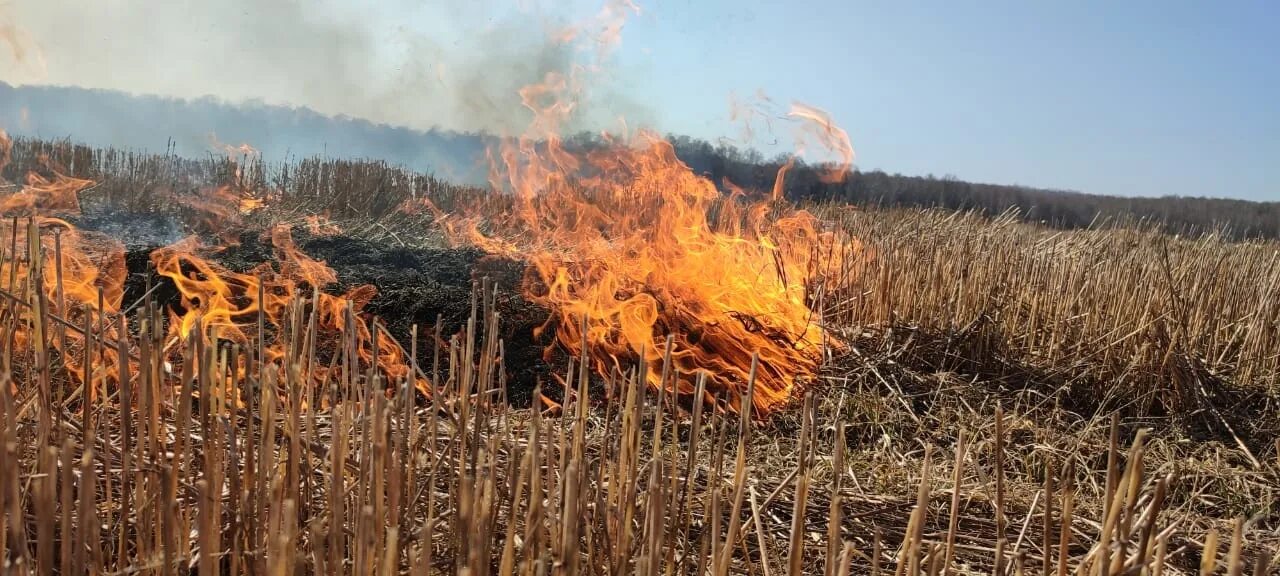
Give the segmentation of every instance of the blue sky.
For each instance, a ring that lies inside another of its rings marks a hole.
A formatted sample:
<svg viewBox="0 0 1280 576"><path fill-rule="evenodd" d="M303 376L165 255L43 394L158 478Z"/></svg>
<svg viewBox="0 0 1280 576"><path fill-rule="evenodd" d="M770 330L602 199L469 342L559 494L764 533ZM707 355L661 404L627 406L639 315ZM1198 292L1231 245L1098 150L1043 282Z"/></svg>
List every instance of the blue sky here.
<svg viewBox="0 0 1280 576"><path fill-rule="evenodd" d="M853 139L858 168L1119 195L1188 195L1280 200L1280 2L1256 0L1213 2L1127 0L926 2L892 1L731 2L723 0L636 0L641 12L627 21L619 48L582 108L600 125L623 115L631 127L641 125L713 140L742 134L729 119L729 100L765 92L784 110L793 99L827 110ZM0 51L0 80L22 84L66 84L184 97L215 95L234 101L253 99L409 126L506 131L525 122L514 89L562 63L561 54L541 46L555 25L590 18L605 0L380 0L372 4L355 0L12 0L0 5L0 23L14 23L31 49L22 63ZM751 143L771 154L785 151L787 128L779 126L780 147L765 146L774 136L758 134Z"/></svg>
<svg viewBox="0 0 1280 576"><path fill-rule="evenodd" d="M1121 195L1205 195L1280 201L1280 2L813 2L801 7L784 2L737 3L717 1L654 3L627 25L620 59L653 77L639 86L662 127L709 138L734 131L726 122L727 94L749 95L759 88L778 100L799 100L827 109L851 135L861 168L913 174L955 175L970 180L1033 185Z"/></svg>

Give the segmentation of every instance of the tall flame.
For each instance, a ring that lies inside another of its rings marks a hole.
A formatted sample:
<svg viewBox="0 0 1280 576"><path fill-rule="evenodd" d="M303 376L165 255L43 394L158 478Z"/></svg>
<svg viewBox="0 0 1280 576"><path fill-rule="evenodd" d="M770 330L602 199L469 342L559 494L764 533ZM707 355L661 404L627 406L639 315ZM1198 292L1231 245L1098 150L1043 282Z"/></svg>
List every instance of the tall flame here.
<svg viewBox="0 0 1280 576"><path fill-rule="evenodd" d="M78 193L93 185L91 181L68 176L46 156L37 159L50 176L29 172L22 186L0 186L0 234L9 246L0 260L0 272L6 291L8 309L20 312L20 319L12 336L16 349L23 349L36 334L61 353L61 364L79 381L86 384L84 396L91 399L120 373L121 363L129 360L119 356L115 343L119 340L118 323L109 319L120 312L126 274L123 244L101 235L80 231L60 217L79 213ZM42 305L57 324L32 333L34 309ZM11 157L12 141L0 130L0 171L7 166ZM97 343L89 356L85 354L85 326L93 332ZM25 224L15 216L26 216Z"/></svg>
<svg viewBox="0 0 1280 576"><path fill-rule="evenodd" d="M731 407L738 410L738 396L752 375L753 356L758 356L753 405L762 414L789 400L796 386L817 371L824 346L839 346L824 329L814 306L824 269L837 266L852 243L828 233L811 213L786 206L781 200L781 181L771 199L745 204L741 192L727 196L676 158L672 145L644 130L631 137L607 138L606 147L587 151L567 150L557 132L574 112L584 67L546 75L541 82L526 87L519 93L534 117L524 136L506 141L491 154L493 188L512 194L512 210L496 215L471 214L462 218L441 218L451 238L529 262L523 290L527 296L553 312L546 327L554 331L557 346L589 357L597 370L606 375L644 359L649 383L690 395L695 374L708 374L711 391L726 397ZM847 170L853 159L847 136L816 108L799 105L792 110L822 146L837 150L843 161L835 170ZM635 5L611 3L600 17L607 22L598 40L612 47L622 26L619 16ZM678 374L664 384L660 365L668 354Z"/></svg>
<svg viewBox="0 0 1280 576"><path fill-rule="evenodd" d="M764 414L790 399L795 389L817 372L825 348L841 346L823 327L817 307L830 270L846 270L843 260L860 254L857 242L825 230L816 217L784 202L785 175L806 148L821 147L839 160L829 165L828 179L840 179L852 168L853 152L848 136L822 110L796 103L787 116L798 122L797 155L780 170L772 193L754 202L728 182L729 195L679 161L671 144L648 131L606 137L606 145L585 151L565 147L559 134L576 112L587 79L618 45L627 16L639 10L630 0L609 0L594 19L558 36L560 42L581 42L591 61L547 74L518 93L533 118L526 132L489 152L492 188L509 196L510 210L496 215L475 212L440 219L453 239L529 262L523 292L552 311L547 324L558 346L589 358L598 373L610 374L641 362L648 383L691 395L697 374L708 375L709 391L737 410L746 382L754 380L753 408ZM216 250L190 238L151 254L157 272L173 281L183 299L169 326L169 345L200 328L199 337L250 343L249 327L262 315L274 340L264 348L268 362L282 361L301 313L311 317L326 341L308 343L322 350L353 342L351 354L392 382L411 379L426 393L427 383L411 375L400 346L358 314L375 292L367 285L336 296L323 291L337 280L332 269L298 250L286 225L268 231L278 264L265 263L245 273L230 270L208 257ZM39 227L62 229L63 294L50 293L52 273L42 267L44 293L67 300L56 309L69 319L119 314L124 272L117 245L88 242L67 223L46 216L78 209L78 194L93 184L49 167L50 176L29 175L25 185L0 197L0 213L39 215ZM257 154L251 147L223 145L210 137L235 165L234 183L184 203L213 231L264 205L239 162ZM33 277L16 257L7 263L12 276ZM0 133L0 165L8 161L8 140ZM310 378L326 379L324 366L311 366ZM665 381L661 366L668 356L675 368ZM314 230L322 229L319 218L307 222Z"/></svg>
<svg viewBox="0 0 1280 576"><path fill-rule="evenodd" d="M38 159L39 163L53 175L48 177L32 171L26 175L25 185L0 199L0 214L9 215L74 214L79 212L78 194L93 185L92 181L68 176L46 156L42 155ZM0 169L9 162L11 144L6 136L0 142Z"/></svg>
<svg viewBox="0 0 1280 576"><path fill-rule="evenodd" d="M508 217L452 222L452 234L496 252L527 259L530 265L524 288L527 296L551 309L557 343L575 353L586 352L602 374L618 370L643 357L649 364L648 382L659 386L667 334L673 335L672 360L681 374L675 390L689 395L693 374L707 372L716 391L740 390L748 380L753 355L759 355L753 403L763 413L788 400L798 379L815 373L823 346L832 344L812 307L813 279L843 256L835 238L810 213L764 203L745 205L722 195L710 181L698 176L676 158L672 145L651 134L641 134L635 143L586 154L573 173L552 171L539 187L521 196L521 206ZM508 168L514 173L543 162L524 157L528 162ZM730 405L737 407L736 395L730 395Z"/></svg>
<svg viewBox="0 0 1280 576"><path fill-rule="evenodd" d="M0 274L8 303L1 309L21 311L12 342L22 351L38 336L59 352L61 365L77 380L86 384L84 399L91 402L136 372L136 363L127 364L138 352L121 330L126 271L123 245L103 235L82 231L57 216L79 213L78 195L94 182L69 176L47 158L38 159L49 175L29 173L23 186L0 185L0 233L8 242L0 257ZM289 326L291 312L302 313L317 329L307 347L333 358L343 343L349 343L349 368L374 371L388 384L410 381L425 394L431 391L425 380L412 374L404 352L385 330L363 318L361 312L377 291L371 286L360 286L338 296L321 291L336 283L336 273L323 262L310 258L294 244L289 225L277 225L267 231L277 264L265 263L245 273L231 271L208 257L226 245L206 247L195 236L152 252L151 259L157 273L171 280L182 297L181 307L171 313L166 349L174 360L180 357L178 343L190 335L248 345L259 314L269 323L263 346L266 363L282 370L284 358L298 358L297 326ZM196 223L212 230L237 226L246 206L245 187L239 184L206 190L202 195L178 199ZM12 142L0 131L0 170L9 162ZM324 362L308 362L315 382L331 377ZM42 306L57 324L53 330L34 320L36 306ZM93 335L92 355L87 353L87 333ZM243 356L237 369L244 371L248 365ZM28 216L24 222L8 216ZM119 354L122 341L126 355Z"/></svg>

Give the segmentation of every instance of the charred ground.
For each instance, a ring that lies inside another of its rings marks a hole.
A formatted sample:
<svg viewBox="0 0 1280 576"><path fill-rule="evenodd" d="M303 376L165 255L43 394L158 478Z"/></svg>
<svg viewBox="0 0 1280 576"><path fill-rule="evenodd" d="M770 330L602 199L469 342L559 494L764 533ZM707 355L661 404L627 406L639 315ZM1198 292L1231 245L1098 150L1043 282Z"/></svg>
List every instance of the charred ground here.
<svg viewBox="0 0 1280 576"><path fill-rule="evenodd" d="M342 294L361 285L372 285L378 292L360 312L377 319L405 347L411 342L413 326L417 325L420 365L430 371L436 343L432 342L437 324L442 337L441 348L447 347L450 336L464 330L472 313L474 288L487 278L497 291L500 334L503 343L510 402L518 406L529 406L535 386L549 377L563 358L543 359L549 342L534 337L535 329L547 322L549 311L520 295L525 263L493 256L474 249L462 248L397 246L341 234L316 237L300 226L292 231L298 248L312 258L324 262L336 272L338 283L323 289L332 294ZM82 219L84 228L110 234L127 229L142 230L142 235L125 240L127 275L123 304L128 307L149 294L162 307L181 310L181 297L172 282L154 272L150 257L153 250L161 247L150 233L162 219L146 215L117 215L112 218ZM237 242L213 254L213 260L231 270L243 273L276 259L270 239L260 231L247 230L240 233ZM478 333L483 334L484 326L477 326Z"/></svg>

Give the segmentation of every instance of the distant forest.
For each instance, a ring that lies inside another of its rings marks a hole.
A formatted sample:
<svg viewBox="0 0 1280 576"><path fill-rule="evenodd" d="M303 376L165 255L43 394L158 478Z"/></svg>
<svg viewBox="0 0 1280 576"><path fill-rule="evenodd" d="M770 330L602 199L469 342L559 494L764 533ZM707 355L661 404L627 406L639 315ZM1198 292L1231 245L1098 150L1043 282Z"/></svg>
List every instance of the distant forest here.
<svg viewBox="0 0 1280 576"><path fill-rule="evenodd" d="M377 124L354 118L325 116L310 110L257 103L233 104L213 99L183 100L68 87L13 87L0 82L0 127L14 134L44 138L67 139L93 146L158 151L171 146L180 156L197 157L216 151L218 144L251 144L270 162L322 155L332 158L377 159L459 183L480 185L484 182L484 150L494 139L489 135L438 130L421 131ZM966 182L955 179L888 174L880 171L854 172L843 183L823 183L816 167L799 164L787 173L785 192L793 200L844 202L858 205L969 210L995 215L1015 209L1026 219L1061 228L1078 228L1110 222L1148 222L1172 233L1195 234L1218 232L1232 239L1280 239L1280 202L1259 202L1214 198L1171 197L1143 198L1109 196L1017 186ZM720 184L726 181L747 189L770 189L784 158L766 159L759 152L677 135L668 137L680 158L696 171ZM596 144L592 136L578 136L569 140L582 147Z"/></svg>
<svg viewBox="0 0 1280 576"><path fill-rule="evenodd" d="M878 171L854 172L842 183L823 183L819 177L820 171L814 167L798 165L788 171L784 181L787 197L797 200L842 202L858 205L921 208L937 207L996 215L1016 209L1023 218L1053 227L1071 229L1111 223L1148 223L1177 234L1220 233L1231 239L1280 239L1280 202L1261 202L1216 198L1184 197L1119 197L1017 186L966 182L952 178L909 176ZM757 152L675 135L671 140L678 156L696 170L719 182L725 179L743 188L769 189L784 159L765 160Z"/></svg>

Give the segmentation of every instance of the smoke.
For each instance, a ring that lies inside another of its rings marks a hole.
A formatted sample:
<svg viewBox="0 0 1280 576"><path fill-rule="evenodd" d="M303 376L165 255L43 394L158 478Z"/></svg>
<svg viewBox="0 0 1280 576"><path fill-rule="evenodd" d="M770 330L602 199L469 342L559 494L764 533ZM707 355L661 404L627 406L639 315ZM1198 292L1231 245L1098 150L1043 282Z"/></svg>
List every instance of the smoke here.
<svg viewBox="0 0 1280 576"><path fill-rule="evenodd" d="M168 0L14 0L0 8L0 80L16 85L33 84L72 86L191 99L212 96L224 102L303 106L327 115L343 115L422 130L432 128L503 135L520 134L532 117L517 95L519 87L540 81L550 72L569 72L591 56L573 45L550 40L553 34L571 27L582 15L492 5L488 2L459 6L396 0L371 4L330 0ZM615 69L595 81L579 103L572 129L596 129L621 116L642 124L650 120L650 112L627 97L622 87L628 71ZM219 135L236 133L236 127L214 126ZM249 142L267 148L269 143Z"/></svg>

